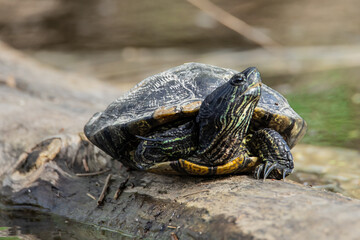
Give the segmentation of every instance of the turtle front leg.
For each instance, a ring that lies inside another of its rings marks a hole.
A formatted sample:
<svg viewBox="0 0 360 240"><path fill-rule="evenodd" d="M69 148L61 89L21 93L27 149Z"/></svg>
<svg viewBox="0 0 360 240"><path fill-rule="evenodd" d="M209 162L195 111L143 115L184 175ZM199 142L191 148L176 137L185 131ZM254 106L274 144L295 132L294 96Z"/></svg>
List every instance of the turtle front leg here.
<svg viewBox="0 0 360 240"><path fill-rule="evenodd" d="M259 157L263 162L255 168L254 177L258 179L262 176L265 180L268 177L278 179L284 178L283 179L293 171L294 167L293 157L290 151L290 149L286 142L278 132L272 129L267 128L256 131L247 142L249 148L251 153Z"/></svg>
<svg viewBox="0 0 360 240"><path fill-rule="evenodd" d="M172 128L162 132L159 132L147 137L136 136L141 140L135 152L134 160L135 160L137 168L142 170L152 166L157 163L174 160L192 155L196 150L197 142L197 138L196 131L194 131L194 122L188 122L178 127Z"/></svg>

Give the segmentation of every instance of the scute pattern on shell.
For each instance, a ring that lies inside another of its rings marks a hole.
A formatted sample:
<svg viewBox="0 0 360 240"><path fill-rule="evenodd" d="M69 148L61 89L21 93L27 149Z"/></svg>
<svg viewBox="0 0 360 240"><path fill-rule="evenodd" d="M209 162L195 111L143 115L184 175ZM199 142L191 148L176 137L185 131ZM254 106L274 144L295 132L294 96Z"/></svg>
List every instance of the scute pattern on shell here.
<svg viewBox="0 0 360 240"><path fill-rule="evenodd" d="M128 92L111 103L103 113L96 120L99 129L92 129L96 132L107 126L115 124L125 124L132 121L145 118L150 117L157 108L170 106L168 107L184 105L189 102L202 100L210 93L220 85L230 79L237 71L196 63L187 63L179 66L149 77L143 80Z"/></svg>
<svg viewBox="0 0 360 240"><path fill-rule="evenodd" d="M124 95L119 98L109 105L105 111L94 115L85 126L84 131L87 137L94 143L109 154L115 158L120 158L124 153L132 150L129 141L134 141L135 135L139 135L145 133L153 128L167 122L158 122L152 117L156 109L163 108L165 109L174 107L177 109L192 102L201 101L208 95L221 85L229 80L237 71L199 63L187 63L149 77L145 79ZM275 126L280 133L288 143L290 147L294 146L299 139L305 134L306 124L303 120L289 105L286 99L280 94L263 83L261 97L254 114L258 111L258 119L253 120L251 124L253 129L267 127L279 120L286 122L284 126ZM297 125L289 129L285 127L291 125Z"/></svg>

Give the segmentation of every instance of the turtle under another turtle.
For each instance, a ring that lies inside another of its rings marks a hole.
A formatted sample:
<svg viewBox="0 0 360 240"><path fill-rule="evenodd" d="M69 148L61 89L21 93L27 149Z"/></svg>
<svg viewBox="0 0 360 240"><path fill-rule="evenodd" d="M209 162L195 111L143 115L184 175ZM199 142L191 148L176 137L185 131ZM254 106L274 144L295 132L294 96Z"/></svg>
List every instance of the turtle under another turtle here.
<svg viewBox="0 0 360 240"><path fill-rule="evenodd" d="M218 175L243 172L248 173L254 172L256 178L285 178L294 168L293 160L290 150L304 135L307 127L305 122L289 105L286 99L277 92L261 82L260 74L256 68L249 68L240 73L233 70L197 63L188 63L150 77L142 81L127 93L110 104L104 112L96 113L85 126L84 130L85 134L90 141L111 156L130 168L165 174Z"/></svg>

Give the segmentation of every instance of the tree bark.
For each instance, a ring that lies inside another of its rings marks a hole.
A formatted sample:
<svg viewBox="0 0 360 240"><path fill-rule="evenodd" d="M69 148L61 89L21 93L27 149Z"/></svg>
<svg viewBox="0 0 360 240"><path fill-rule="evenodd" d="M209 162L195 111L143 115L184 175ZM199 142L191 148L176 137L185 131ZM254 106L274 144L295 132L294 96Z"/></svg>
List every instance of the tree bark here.
<svg viewBox="0 0 360 240"><path fill-rule="evenodd" d="M105 227L114 230L124 232L132 236L159 239L170 239L176 236L180 239L356 239L360 234L360 201L332 193L319 191L288 181L256 180L248 176L204 177L165 176L136 171L129 171L118 162L112 160L88 142L81 133L83 125L95 112L104 109L109 102L121 94L117 91L96 80L63 73L37 63L18 52L0 43L0 165L0 191L1 201L7 205L47 212L67 217L73 220ZM102 191L107 176L109 180L109 189ZM82 176L76 174L98 172L92 176ZM98 198L104 191L104 198L98 207Z"/></svg>

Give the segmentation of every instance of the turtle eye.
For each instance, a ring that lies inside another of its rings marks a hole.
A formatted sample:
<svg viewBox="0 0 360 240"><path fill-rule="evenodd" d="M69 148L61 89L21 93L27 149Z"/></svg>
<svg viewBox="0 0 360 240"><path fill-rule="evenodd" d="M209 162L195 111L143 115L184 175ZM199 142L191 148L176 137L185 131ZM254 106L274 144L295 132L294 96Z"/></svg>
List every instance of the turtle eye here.
<svg viewBox="0 0 360 240"><path fill-rule="evenodd" d="M234 85L239 85L243 84L246 80L246 76L243 74L236 74L238 75L234 75L231 82Z"/></svg>

